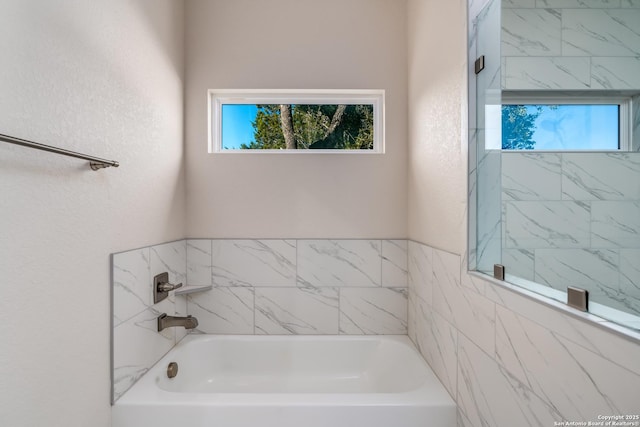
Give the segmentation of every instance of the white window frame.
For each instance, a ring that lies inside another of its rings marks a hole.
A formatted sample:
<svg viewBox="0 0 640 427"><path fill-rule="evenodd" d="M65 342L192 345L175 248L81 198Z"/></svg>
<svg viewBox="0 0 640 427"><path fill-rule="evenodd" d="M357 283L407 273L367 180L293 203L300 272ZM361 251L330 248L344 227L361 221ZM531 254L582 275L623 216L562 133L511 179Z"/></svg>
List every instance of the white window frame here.
<svg viewBox="0 0 640 427"><path fill-rule="evenodd" d="M502 105L619 105L619 148L614 150L600 149L587 149L581 150L577 149L559 150L522 150L500 149L506 152L536 152L540 153L549 152L553 153L564 152L628 152L633 151L632 146L632 130L633 118L632 101L631 97L623 96L604 96L582 95L567 95L537 96L512 94L502 95Z"/></svg>
<svg viewBox="0 0 640 427"><path fill-rule="evenodd" d="M215 90L211 88L208 92L208 152L217 154L278 153L315 154L321 153L344 154L383 154L385 150L384 144L385 98L385 90L302 90L284 89L277 90L221 89ZM357 104L373 105L374 131L373 149L284 149L280 150L268 149L240 149L236 150L222 149L222 106L225 104Z"/></svg>

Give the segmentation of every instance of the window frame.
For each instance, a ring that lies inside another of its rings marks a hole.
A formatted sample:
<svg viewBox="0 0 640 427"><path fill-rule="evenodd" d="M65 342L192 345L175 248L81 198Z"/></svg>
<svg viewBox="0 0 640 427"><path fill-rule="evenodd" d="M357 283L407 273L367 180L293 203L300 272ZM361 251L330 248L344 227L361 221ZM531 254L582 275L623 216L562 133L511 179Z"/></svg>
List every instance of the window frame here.
<svg viewBox="0 0 640 427"><path fill-rule="evenodd" d="M618 129L619 135L619 148L614 150L601 148L597 149L557 149L551 150L533 149L529 150L523 149L499 149L504 152L547 153L589 153L606 152L610 153L627 152L633 151L633 141L632 128L633 120L632 97L619 95L602 95L604 96L566 94L540 95L510 93L502 95L502 102L500 106L505 105L618 105L619 109ZM502 136L500 143L502 147Z"/></svg>
<svg viewBox="0 0 640 427"><path fill-rule="evenodd" d="M314 154L385 154L385 110L385 90L356 90L278 89L208 89L208 154L243 154L247 153ZM249 149L222 149L222 104L364 104L373 106L374 132L373 149Z"/></svg>

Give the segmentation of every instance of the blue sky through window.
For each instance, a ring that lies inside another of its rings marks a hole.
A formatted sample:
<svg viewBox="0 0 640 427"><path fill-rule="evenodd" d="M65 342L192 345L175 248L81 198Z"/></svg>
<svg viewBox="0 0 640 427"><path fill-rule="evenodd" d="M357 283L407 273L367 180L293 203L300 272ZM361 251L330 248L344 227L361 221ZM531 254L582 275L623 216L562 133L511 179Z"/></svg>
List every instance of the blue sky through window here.
<svg viewBox="0 0 640 427"><path fill-rule="evenodd" d="M256 104L223 104L221 117L222 123L222 149L240 149L241 144L249 145L254 139L254 130L252 123L255 119L258 110Z"/></svg>
<svg viewBox="0 0 640 427"><path fill-rule="evenodd" d="M526 105L527 114L535 114L540 106L540 114L534 122L535 129L531 139L535 141L534 150L615 150L619 149L620 138L619 133L619 105L591 104L587 105L577 104L552 105L536 104L538 105Z"/></svg>

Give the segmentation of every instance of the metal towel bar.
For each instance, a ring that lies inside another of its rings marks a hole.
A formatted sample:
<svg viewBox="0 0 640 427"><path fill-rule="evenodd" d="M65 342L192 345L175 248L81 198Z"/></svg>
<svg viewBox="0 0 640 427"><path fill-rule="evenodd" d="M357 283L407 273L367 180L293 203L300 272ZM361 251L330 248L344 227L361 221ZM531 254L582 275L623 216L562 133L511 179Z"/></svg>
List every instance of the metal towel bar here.
<svg viewBox="0 0 640 427"><path fill-rule="evenodd" d="M103 168L112 167L119 167L119 163L116 161L108 160L60 148L22 139L6 135L0 134L0 141L23 146L40 150L86 160L90 162L91 169L95 171Z"/></svg>

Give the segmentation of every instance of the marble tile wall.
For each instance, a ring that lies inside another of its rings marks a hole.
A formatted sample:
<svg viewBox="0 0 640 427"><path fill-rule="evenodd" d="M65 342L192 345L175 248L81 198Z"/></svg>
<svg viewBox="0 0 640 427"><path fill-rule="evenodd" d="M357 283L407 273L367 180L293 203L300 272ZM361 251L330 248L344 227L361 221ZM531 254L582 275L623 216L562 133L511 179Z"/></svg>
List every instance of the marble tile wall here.
<svg viewBox="0 0 640 427"><path fill-rule="evenodd" d="M632 151L636 152L640 151L640 95L636 95L632 97L632 134Z"/></svg>
<svg viewBox="0 0 640 427"><path fill-rule="evenodd" d="M186 298L172 296L157 304L153 304L152 287L153 276L168 271L170 283L186 283L186 242L182 240L174 242L133 250L112 255L112 279L113 341L112 351L113 375L113 400L116 400L185 335L184 328L169 328L157 333L157 317L164 313L171 315L187 315Z"/></svg>
<svg viewBox="0 0 640 427"><path fill-rule="evenodd" d="M592 300L629 312L639 313L638 282L632 282L637 278L631 265L640 260L626 261L640 250L640 182L636 179L640 171L640 156L636 153L502 153L502 202L503 244L502 263L509 273L562 290L569 284L590 290Z"/></svg>
<svg viewBox="0 0 640 427"><path fill-rule="evenodd" d="M640 346L632 340L606 331L596 324L603 320L594 318L589 322L538 302L518 292L468 274L465 261L458 255L442 251L411 240L408 245L409 269L409 292L408 334L459 406L458 426L462 427L541 426L560 425L553 422L568 421L581 422L598 421L598 415L637 414L639 409L636 390L640 389Z"/></svg>
<svg viewBox="0 0 640 427"><path fill-rule="evenodd" d="M512 90L561 89L570 90L607 89L611 90L640 89L640 34L637 30L640 26L640 4L633 0L507 0L502 2L502 32L503 88Z"/></svg>
<svg viewBox="0 0 640 427"><path fill-rule="evenodd" d="M156 320L160 314L193 315L200 324L194 333L229 334L407 334L407 240L309 240L275 239L266 240L188 239L114 254L112 260L113 290L113 396L114 402L187 333L183 328L169 328L158 334ZM152 299L152 280L155 275L168 271L171 282L192 285L213 285L209 291L178 296L172 295L164 301L154 305Z"/></svg>
<svg viewBox="0 0 640 427"><path fill-rule="evenodd" d="M194 285L213 285L213 291L188 295L188 312L199 319L198 331L203 333L256 334L405 334L407 329L407 240L273 240L188 239L187 283Z"/></svg>

